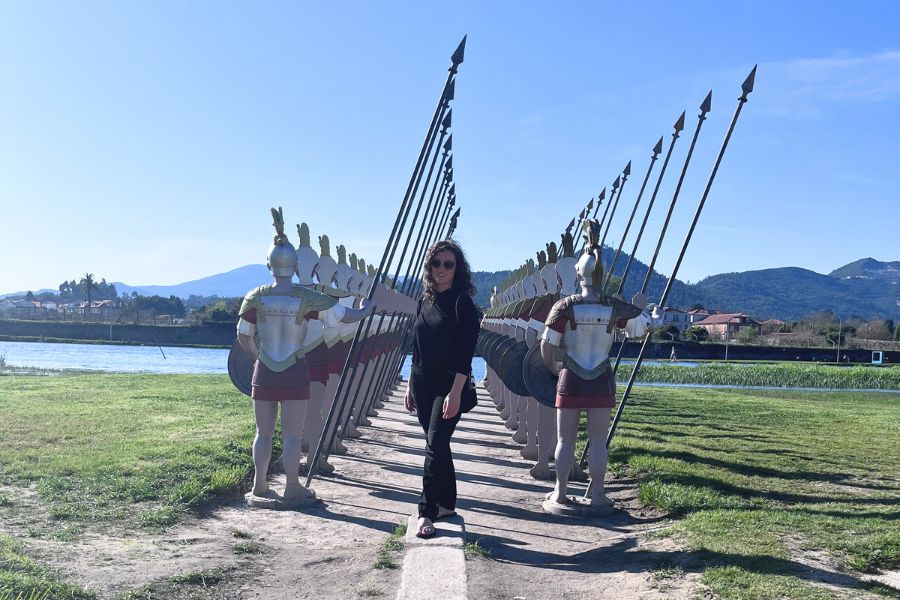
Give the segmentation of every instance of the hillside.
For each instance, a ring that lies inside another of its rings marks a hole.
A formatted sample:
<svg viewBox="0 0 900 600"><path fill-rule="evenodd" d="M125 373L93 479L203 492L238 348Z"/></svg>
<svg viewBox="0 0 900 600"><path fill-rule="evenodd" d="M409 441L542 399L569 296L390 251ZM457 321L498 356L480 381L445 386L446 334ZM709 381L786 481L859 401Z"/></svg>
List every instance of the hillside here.
<svg viewBox="0 0 900 600"><path fill-rule="evenodd" d="M784 320L797 320L815 312L830 310L842 317L859 316L866 318L886 318L897 319L900 315L898 300L900 285L885 280L857 278L841 279L794 267L788 267L711 276L692 286L699 294L703 306L731 311L740 311L748 313L758 319L777 318Z"/></svg>
<svg viewBox="0 0 900 600"><path fill-rule="evenodd" d="M844 266L831 272L828 276L842 279L859 278L883 280L896 284L900 283L900 261L888 262L883 262L870 258L864 258Z"/></svg>

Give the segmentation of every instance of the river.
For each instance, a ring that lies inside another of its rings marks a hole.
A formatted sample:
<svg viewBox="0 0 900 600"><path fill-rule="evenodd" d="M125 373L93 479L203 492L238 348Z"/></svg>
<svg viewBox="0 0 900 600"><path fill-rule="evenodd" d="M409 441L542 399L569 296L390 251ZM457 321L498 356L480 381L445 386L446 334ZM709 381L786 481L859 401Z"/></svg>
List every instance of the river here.
<svg viewBox="0 0 900 600"><path fill-rule="evenodd" d="M64 343L18 342L0 342L0 354L8 367L57 370L98 371L106 372L133 373L202 374L227 374L228 350L197 348ZM477 381L483 379L485 371L484 359L477 357L473 360L473 375ZM411 359L407 357L400 372L405 380L409 376Z"/></svg>

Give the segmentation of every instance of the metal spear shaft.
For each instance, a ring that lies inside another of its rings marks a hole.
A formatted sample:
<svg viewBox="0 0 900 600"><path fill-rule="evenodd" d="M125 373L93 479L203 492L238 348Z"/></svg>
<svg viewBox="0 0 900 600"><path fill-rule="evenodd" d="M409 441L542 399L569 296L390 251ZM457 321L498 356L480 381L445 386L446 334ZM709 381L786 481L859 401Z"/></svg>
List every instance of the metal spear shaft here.
<svg viewBox="0 0 900 600"><path fill-rule="evenodd" d="M395 290L399 275L404 266L407 252L414 233L416 223L420 225L418 235L414 246L418 246L424 232L424 226L429 217L428 213L431 209L431 200L434 196L440 178L435 178L426 212L426 217L420 220L419 215L422 204L427 192L438 156L436 152L432 160L422 193L413 218L404 247L398 262L391 288ZM343 423L344 430L349 423L350 416L358 404L360 388L371 365L371 361L366 361L359 379L359 384L351 402L351 408L347 413ZM451 113L448 109L446 116L442 121L440 138L437 146L444 146L444 139L447 130L452 124ZM369 402L369 396L378 391L374 388L363 391L362 403L366 406ZM386 315L382 313L374 338L377 342ZM417 263L417 257L412 253L406 269L408 275L413 263ZM380 356L374 367L376 374L383 361ZM439 173L442 169L447 156L445 148Z"/></svg>
<svg viewBox="0 0 900 600"><path fill-rule="evenodd" d="M612 276L613 270L620 254L623 245L628 234L635 215L639 206L648 181L656 161L662 150L663 137L662 136L654 147L652 153L651 161L644 178L643 182L619 244L608 269L605 280L601 289L605 290L607 284Z"/></svg>
<svg viewBox="0 0 900 600"><path fill-rule="evenodd" d="M674 283L679 269L708 196L719 167L744 104L748 101L748 96L753 90L757 66L754 67L742 85L742 94L739 98L736 109L698 205L679 254L658 305L663 306ZM645 339L631 374L626 388L607 437L606 444L608 448L615 433L617 426L641 365L649 337L648 335ZM590 485L587 493L590 494Z"/></svg>
<svg viewBox="0 0 900 600"><path fill-rule="evenodd" d="M640 293L646 293L656 262L662 244L682 186L701 130L707 114L711 109L711 98L712 92L710 91L701 104L697 127L695 131L681 171L679 179L664 222L659 235L654 255L641 288ZM616 374L624 349L624 341L620 344L616 362L613 368L613 373ZM585 460L588 450L587 445L582 453L581 462ZM645 341L649 338L649 333Z"/></svg>
<svg viewBox="0 0 900 600"><path fill-rule="evenodd" d="M683 112L675 123L671 141L649 202L640 228L631 252L618 288L615 295L621 298L630 270L633 261L646 226L650 214L665 174L677 140L684 126L685 113ZM614 377L621 361L625 344L623 339L619 346L615 364L612 371ZM583 449L579 461L579 466L584 467L590 445L589 441Z"/></svg>
<svg viewBox="0 0 900 600"><path fill-rule="evenodd" d="M435 180L425 212L427 216L422 221L419 235L414 246L411 256L414 260L411 260L403 278L402 293L408 294L411 287L408 282L413 268L417 263L417 259L424 250L423 243L428 241L429 226L439 212L439 206L443 191L446 187L448 179L447 174L452 168L452 154L448 159L448 154L452 147L452 133L444 144L442 161L438 171L444 174L441 178ZM441 195L436 194L440 187ZM438 204L433 201L438 198Z"/></svg>
<svg viewBox="0 0 900 600"><path fill-rule="evenodd" d="M353 412L363 379L368 370L370 364L367 360L358 379L357 376L360 363L359 359L367 345L373 341L369 334L376 315L374 314L360 323L352 342L338 388L331 406L340 405L340 413L345 415L342 425L346 428L350 416ZM401 230L387 260L373 278L368 297L371 300L379 283L379 274L384 273L381 283L387 282L389 266L393 263L393 258L403 232L413 204L411 200L407 205L400 224ZM452 80L441 105L442 128L441 135L442 140L446 132L444 115L448 113L448 100L453 97L454 81ZM337 429L330 420L326 418L326 429L323 429L323 434L330 431L332 438L337 434ZM418 171L412 192L414 198L417 193L423 170ZM385 318L385 314L381 313L375 336L377 335ZM424 196L424 190L417 203L416 214L420 211ZM426 156L430 156L434 140L433 135ZM350 396L354 383L356 384L355 392L350 400ZM408 236L410 237L414 228L414 222L410 227ZM429 178L434 165L434 160L432 160ZM396 275L390 285L396 285ZM346 407L349 399L350 406ZM349 378L346 376L349 369ZM437 157L436 151L433 158Z"/></svg>
<svg viewBox="0 0 900 600"><path fill-rule="evenodd" d="M631 267L656 198L673 152L675 144L684 126L685 112L683 112L675 123L671 141L653 192L649 202L640 228L636 239L632 249L618 289L616 294L620 296L624 293L624 289Z"/></svg>
<svg viewBox="0 0 900 600"><path fill-rule="evenodd" d="M408 214L415 188L421 178L423 162L430 151L435 136L437 125L446 107L446 98L451 89L459 66L464 60L465 36L451 57L451 65L424 142L415 166L403 201L370 290L368 298L372 299L379 276L389 262L388 256L396 246L395 237ZM354 358L354 347L358 342L361 330L361 324L357 328L335 395L328 412L323 429L312 460L309 464L309 471L305 484L307 488L316 474L319 461L325 446L331 447L337 429L333 427L336 410L343 410L346 397L339 408L337 400L343 390L349 366Z"/></svg>
<svg viewBox="0 0 900 600"><path fill-rule="evenodd" d="M711 109L711 101L712 91L710 91L704 100L700 107L700 113L698 116L698 124L694 134L671 202L661 231L653 257L649 266L643 283L640 292L645 293L648 288L650 281L668 225L687 172L698 137L707 114Z"/></svg>
<svg viewBox="0 0 900 600"><path fill-rule="evenodd" d="M607 222L606 227L599 246L602 250L603 246L612 222L620 199L624 189L625 184L630 174L631 168L631 161L629 161L624 170L620 186Z"/></svg>

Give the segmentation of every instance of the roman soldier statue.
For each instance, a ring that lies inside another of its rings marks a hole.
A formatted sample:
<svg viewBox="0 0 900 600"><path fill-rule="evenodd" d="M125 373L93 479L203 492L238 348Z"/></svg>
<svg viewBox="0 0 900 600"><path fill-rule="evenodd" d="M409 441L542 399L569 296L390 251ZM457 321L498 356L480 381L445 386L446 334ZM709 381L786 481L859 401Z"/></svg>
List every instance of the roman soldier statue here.
<svg viewBox="0 0 900 600"><path fill-rule="evenodd" d="M563 298L554 304L546 320L540 348L543 361L552 373L558 373L556 397L558 440L556 451L556 487L546 496L543 506L544 510L555 514L580 514L603 511L612 507L612 501L606 496L603 483L607 465L606 437L612 408L616 400L616 386L609 359L609 352L615 338L615 329L622 329L627 337L637 337L662 324L662 311L654 306L651 314L645 310L643 297L636 297L633 304L606 295L603 290L604 276L599 243L599 223L593 219L583 221L585 249L575 266L580 282L581 292ZM587 411L587 426L590 445L588 465L593 484L588 505L582 506L566 495L569 476L575 463L575 444L581 410Z"/></svg>
<svg viewBox="0 0 900 600"><path fill-rule="evenodd" d="M293 283L292 277L297 267L297 253L284 232L283 214L280 207L271 211L276 234L267 255L267 265L274 278L274 283L263 285L250 291L243 300L237 330L240 346L255 358L251 389L257 428L252 450L255 470L253 488L246 498L249 505L271 508L308 505L315 501L315 493L299 483L299 467L301 455L301 436L306 414L306 401L310 396L310 378L304 347L308 332L308 319L315 319L328 328L360 320L371 312L370 305L354 310L340 305L335 298ZM283 459L287 485L282 496L271 490L266 478L272 450L272 442L280 402L282 413Z"/></svg>

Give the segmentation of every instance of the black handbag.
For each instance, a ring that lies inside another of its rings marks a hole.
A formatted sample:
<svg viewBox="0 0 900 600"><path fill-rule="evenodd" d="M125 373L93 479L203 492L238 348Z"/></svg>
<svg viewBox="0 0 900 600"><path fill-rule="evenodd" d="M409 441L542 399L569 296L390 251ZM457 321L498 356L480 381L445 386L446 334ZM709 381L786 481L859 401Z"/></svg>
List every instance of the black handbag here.
<svg viewBox="0 0 900 600"><path fill-rule="evenodd" d="M471 367L466 382L461 393L460 408L460 413L466 413L477 407L477 393L475 384L471 369ZM457 297L455 309L457 323L459 327L458 305L460 297Z"/></svg>
<svg viewBox="0 0 900 600"><path fill-rule="evenodd" d="M478 402L477 397L477 393L474 380L470 371L465 385L461 393L460 408L460 413L467 413L476 407Z"/></svg>

